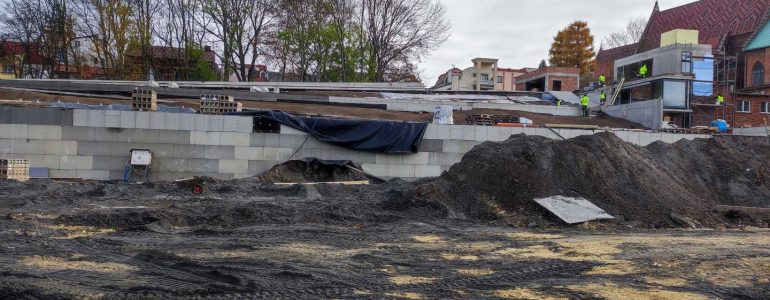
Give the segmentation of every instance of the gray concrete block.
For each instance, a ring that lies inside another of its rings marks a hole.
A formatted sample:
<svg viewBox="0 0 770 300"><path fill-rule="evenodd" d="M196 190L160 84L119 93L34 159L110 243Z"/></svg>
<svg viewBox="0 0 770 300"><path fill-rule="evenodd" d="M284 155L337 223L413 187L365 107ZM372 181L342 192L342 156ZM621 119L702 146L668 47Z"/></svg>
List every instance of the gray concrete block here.
<svg viewBox="0 0 770 300"><path fill-rule="evenodd" d="M237 146L249 146L250 142L250 134L246 133L232 132L220 132L220 145Z"/></svg>
<svg viewBox="0 0 770 300"><path fill-rule="evenodd" d="M105 119L105 111L99 110L88 110L88 125L86 126L93 127L104 127L106 126Z"/></svg>
<svg viewBox="0 0 770 300"><path fill-rule="evenodd" d="M158 130L158 143L169 144L190 144L191 135L191 131L181 130Z"/></svg>
<svg viewBox="0 0 770 300"><path fill-rule="evenodd" d="M195 130L196 119L196 115L194 114L178 114L178 130Z"/></svg>
<svg viewBox="0 0 770 300"><path fill-rule="evenodd" d="M236 146L234 149L234 159L241 160L259 160L264 159L264 147L248 147Z"/></svg>
<svg viewBox="0 0 770 300"><path fill-rule="evenodd" d="M428 165L440 165L439 158L440 154L437 152L431 152L429 153L428 154Z"/></svg>
<svg viewBox="0 0 770 300"><path fill-rule="evenodd" d="M64 141L50 140L46 140L45 139L42 150L37 148L36 152L43 154L71 155L77 155L77 141Z"/></svg>
<svg viewBox="0 0 770 300"><path fill-rule="evenodd" d="M202 173L213 172L218 172L219 168L219 160L205 159L186 159L187 166L186 167L186 172Z"/></svg>
<svg viewBox="0 0 770 300"><path fill-rule="evenodd" d="M449 129L450 136L449 139L454 140L462 140L463 138L463 126L461 125L451 125Z"/></svg>
<svg viewBox="0 0 770 300"><path fill-rule="evenodd" d="M168 130L179 130L179 116L182 114L176 113L166 113L164 117L164 124L163 129Z"/></svg>
<svg viewBox="0 0 770 300"><path fill-rule="evenodd" d="M364 164L365 163L376 163L376 155L375 153L359 151L351 151L350 154L350 160L360 165Z"/></svg>
<svg viewBox="0 0 770 300"><path fill-rule="evenodd" d="M264 147L264 160L279 161L283 162L287 160L291 157L294 152L294 150L290 148L278 148Z"/></svg>
<svg viewBox="0 0 770 300"><path fill-rule="evenodd" d="M92 168L96 170L118 170L122 171L125 167L128 161L129 156L127 152L125 156L92 156Z"/></svg>
<svg viewBox="0 0 770 300"><path fill-rule="evenodd" d="M433 125L436 127L437 131L437 139L446 140L451 139L451 130L452 126L450 125Z"/></svg>
<svg viewBox="0 0 770 300"><path fill-rule="evenodd" d="M185 172L187 168L187 159L167 158L163 158L161 159L153 159L152 170L156 170L160 172Z"/></svg>
<svg viewBox="0 0 770 300"><path fill-rule="evenodd" d="M49 176L52 178L74 178L78 177L77 174L77 170L60 170L50 169L49 172Z"/></svg>
<svg viewBox="0 0 770 300"><path fill-rule="evenodd" d="M144 129L149 129L152 127L150 126L151 120L151 116L154 112L135 112L135 117L136 119L135 124L135 128Z"/></svg>
<svg viewBox="0 0 770 300"><path fill-rule="evenodd" d="M13 157L7 157L5 158L22 159L28 159L30 162L30 167L37 168L62 169L65 169L60 167L60 155L47 155L29 154L20 158L17 154Z"/></svg>
<svg viewBox="0 0 770 300"><path fill-rule="evenodd" d="M224 121L223 131L228 132L238 132L238 120L243 117L230 116L225 116L223 121Z"/></svg>
<svg viewBox="0 0 770 300"><path fill-rule="evenodd" d="M442 151L440 152L449 153L463 153L463 151L461 151L461 141L457 140L444 140L443 143Z"/></svg>
<svg viewBox="0 0 770 300"><path fill-rule="evenodd" d="M438 156L439 164L442 165L453 165L461 161L463 154L455 153L439 153L439 158Z"/></svg>
<svg viewBox="0 0 770 300"><path fill-rule="evenodd" d="M385 177L389 176L388 173L388 165L380 164L374 164L368 163L362 165L363 170L367 173L380 177Z"/></svg>
<svg viewBox="0 0 770 300"><path fill-rule="evenodd" d="M437 124L428 124L428 126L426 128L423 138L426 139L438 139L438 127L435 125Z"/></svg>
<svg viewBox="0 0 770 300"><path fill-rule="evenodd" d="M136 128L136 112L132 111L121 111L120 114L120 126L118 127L125 128Z"/></svg>
<svg viewBox="0 0 770 300"><path fill-rule="evenodd" d="M199 158L201 159L205 157L205 147L207 146L201 145L183 145L173 144L173 158Z"/></svg>
<svg viewBox="0 0 770 300"><path fill-rule="evenodd" d="M73 119L73 126L90 126L89 118L90 114L88 110L77 109L72 111Z"/></svg>
<svg viewBox="0 0 770 300"><path fill-rule="evenodd" d="M66 126L61 129L61 140L82 141L94 141L95 135L95 128L89 127L74 127Z"/></svg>
<svg viewBox="0 0 770 300"><path fill-rule="evenodd" d="M427 152L420 152L420 153L404 155L403 158L403 163L407 165L427 165L429 162L429 156Z"/></svg>
<svg viewBox="0 0 770 300"><path fill-rule="evenodd" d="M142 129L126 129L119 133L117 138L119 142L140 143L159 143L160 130Z"/></svg>
<svg viewBox="0 0 770 300"><path fill-rule="evenodd" d="M66 126L73 126L73 111L71 110L62 110L61 113L61 122L57 125Z"/></svg>
<svg viewBox="0 0 770 300"><path fill-rule="evenodd" d="M84 156L109 156L111 153L110 146L111 142L91 141L78 141L77 148L78 150L77 155Z"/></svg>
<svg viewBox="0 0 770 300"><path fill-rule="evenodd" d="M210 146L205 146L205 151L204 158L209 159L234 159L234 146Z"/></svg>
<svg viewBox="0 0 770 300"><path fill-rule="evenodd" d="M115 111L106 110L102 111L99 111L103 113L104 119L104 127L111 128L120 128L121 124L120 113L122 112L118 111ZM96 126L91 126L94 127L98 127ZM92 120L93 122L93 117Z"/></svg>
<svg viewBox="0 0 770 300"><path fill-rule="evenodd" d="M342 151L330 149L319 149L321 152L321 156L318 158L329 160L350 160L350 152L352 151Z"/></svg>
<svg viewBox="0 0 770 300"><path fill-rule="evenodd" d="M307 135L299 135L281 134L279 138L279 147L284 148L298 148L304 144L310 139Z"/></svg>
<svg viewBox="0 0 770 300"><path fill-rule="evenodd" d="M280 133L283 135L300 135L304 136L308 134L304 132L285 125L280 125Z"/></svg>
<svg viewBox="0 0 770 300"><path fill-rule="evenodd" d="M403 164L403 155L399 154L390 154L376 153L376 163L379 164L396 164L400 165Z"/></svg>
<svg viewBox="0 0 770 300"><path fill-rule="evenodd" d="M59 165L59 169L68 170L89 170L93 169L93 156L75 156L63 155L59 157L60 161Z"/></svg>
<svg viewBox="0 0 770 300"><path fill-rule="evenodd" d="M274 148L280 147L280 134L268 134L265 136L265 140L264 147L276 147Z"/></svg>
<svg viewBox="0 0 770 300"><path fill-rule="evenodd" d="M224 159L219 161L219 173L223 173L232 174L239 173L243 174L248 173L248 160L230 160Z"/></svg>
<svg viewBox="0 0 770 300"><path fill-rule="evenodd" d="M121 136L126 129L118 128L93 128L94 132L94 141L108 141L121 142L123 137Z"/></svg>
<svg viewBox="0 0 770 300"><path fill-rule="evenodd" d="M408 178L415 177L415 169L416 169L414 165L399 165L389 164L388 167L388 176L393 177L404 178Z"/></svg>
<svg viewBox="0 0 770 300"><path fill-rule="evenodd" d="M310 137L304 147L308 148L319 149L333 149L335 146L333 144L320 141L312 137Z"/></svg>
<svg viewBox="0 0 770 300"><path fill-rule="evenodd" d="M150 117L150 129L166 129L165 126L165 119L170 113L151 112Z"/></svg>
<svg viewBox="0 0 770 300"><path fill-rule="evenodd" d="M262 173L270 169L274 166L275 166L275 162L273 161L257 160L250 160L248 163L248 173L250 174L254 174L254 175Z"/></svg>
<svg viewBox="0 0 770 300"><path fill-rule="evenodd" d="M501 137L500 132L500 127L496 126L491 126L487 128L487 140L490 141L495 141L495 142L504 140L505 139Z"/></svg>
<svg viewBox="0 0 770 300"><path fill-rule="evenodd" d="M110 178L110 172L107 170L76 170L76 177L92 180L109 180Z"/></svg>
<svg viewBox="0 0 770 300"><path fill-rule="evenodd" d="M29 125L23 124L0 124L0 138L11 139L27 139L28 129Z"/></svg>
<svg viewBox="0 0 770 300"><path fill-rule="evenodd" d="M250 146L257 146L264 147L266 144L267 136L270 134L262 133L253 133L251 134L250 135Z"/></svg>
<svg viewBox="0 0 770 300"><path fill-rule="evenodd" d="M489 128L490 128L494 126L473 126L475 131L475 139L473 140L480 141L485 141L489 140Z"/></svg>
<svg viewBox="0 0 770 300"><path fill-rule="evenodd" d="M209 119L209 131L216 132L220 132L224 131L224 116L211 115Z"/></svg>
<svg viewBox="0 0 770 300"><path fill-rule="evenodd" d="M422 152L441 152L443 149L444 140L427 139L423 139L420 144L419 147L419 151Z"/></svg>
<svg viewBox="0 0 770 300"><path fill-rule="evenodd" d="M220 180L233 180L234 178L234 174L214 173L205 173L202 175Z"/></svg>
<svg viewBox="0 0 770 300"><path fill-rule="evenodd" d="M414 177L420 178L431 177L437 177L441 175L442 171L441 172L441 167L437 165L419 165L421 166L416 166L415 170Z"/></svg>
<svg viewBox="0 0 770 300"><path fill-rule="evenodd" d="M215 132L195 131L191 131L190 136L190 144L201 145L220 145L221 141L222 133L220 132Z"/></svg>
<svg viewBox="0 0 770 300"><path fill-rule="evenodd" d="M27 138L30 139L53 140L62 140L62 127L54 125L28 125L27 128Z"/></svg>
<svg viewBox="0 0 770 300"><path fill-rule="evenodd" d="M234 174L234 179L241 179L253 177L255 175L249 174L245 173L247 174Z"/></svg>
<svg viewBox="0 0 770 300"><path fill-rule="evenodd" d="M253 132L253 118L249 117L240 117L238 118L237 119L237 132L249 133Z"/></svg>
<svg viewBox="0 0 770 300"><path fill-rule="evenodd" d="M122 170L109 170L109 180L120 180L124 179L124 171Z"/></svg>
<svg viewBox="0 0 770 300"><path fill-rule="evenodd" d="M171 144L148 144L148 149L152 151L153 157L164 158L170 158L174 157L173 145Z"/></svg>
<svg viewBox="0 0 770 300"><path fill-rule="evenodd" d="M147 144L137 143L113 142L109 144L110 154L109 152L108 156L124 156L128 157L130 154L130 150L135 149L147 149L149 148Z"/></svg>
<svg viewBox="0 0 770 300"><path fill-rule="evenodd" d="M202 115L198 114L194 116L194 130L199 131L209 131L209 115Z"/></svg>

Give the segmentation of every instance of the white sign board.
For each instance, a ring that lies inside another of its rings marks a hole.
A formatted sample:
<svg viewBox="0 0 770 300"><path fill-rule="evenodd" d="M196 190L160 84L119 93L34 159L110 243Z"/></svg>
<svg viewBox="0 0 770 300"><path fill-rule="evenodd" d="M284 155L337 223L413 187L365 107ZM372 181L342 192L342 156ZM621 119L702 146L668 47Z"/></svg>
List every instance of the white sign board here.
<svg viewBox="0 0 770 300"><path fill-rule="evenodd" d="M152 155L150 151L148 150L131 150L131 160L130 164L133 165L146 166L151 164Z"/></svg>

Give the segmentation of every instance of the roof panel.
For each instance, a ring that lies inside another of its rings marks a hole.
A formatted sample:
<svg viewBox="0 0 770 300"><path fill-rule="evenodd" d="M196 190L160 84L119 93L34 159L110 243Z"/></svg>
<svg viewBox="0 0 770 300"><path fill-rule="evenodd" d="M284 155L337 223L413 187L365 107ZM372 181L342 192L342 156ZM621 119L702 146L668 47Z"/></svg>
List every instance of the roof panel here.
<svg viewBox="0 0 770 300"><path fill-rule="evenodd" d="M750 42L746 45L745 51L756 50L770 47L770 22L766 22Z"/></svg>

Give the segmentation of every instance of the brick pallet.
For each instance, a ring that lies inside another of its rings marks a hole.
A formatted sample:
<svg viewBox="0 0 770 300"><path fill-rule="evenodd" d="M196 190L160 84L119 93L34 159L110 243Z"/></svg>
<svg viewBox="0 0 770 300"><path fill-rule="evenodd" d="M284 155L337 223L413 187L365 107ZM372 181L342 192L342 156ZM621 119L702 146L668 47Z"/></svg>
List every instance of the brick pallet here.
<svg viewBox="0 0 770 300"><path fill-rule="evenodd" d="M30 165L29 160L9 159L0 159L0 179L9 179L21 181L27 181L29 178L29 167Z"/></svg>
<svg viewBox="0 0 770 300"><path fill-rule="evenodd" d="M508 115L501 115L479 114L473 114L466 117L466 122L471 125L490 126L494 126L500 123L519 123L519 118L514 116Z"/></svg>
<svg viewBox="0 0 770 300"><path fill-rule="evenodd" d="M150 111L154 112L158 110L157 99L157 92L152 90L146 89L137 89L132 90L132 110L137 111Z"/></svg>
<svg viewBox="0 0 770 300"><path fill-rule="evenodd" d="M204 114L210 114L219 115L232 112L238 112L242 111L243 105L239 102L235 102L233 97L228 95L223 95L207 94L201 96L201 99L199 113Z"/></svg>

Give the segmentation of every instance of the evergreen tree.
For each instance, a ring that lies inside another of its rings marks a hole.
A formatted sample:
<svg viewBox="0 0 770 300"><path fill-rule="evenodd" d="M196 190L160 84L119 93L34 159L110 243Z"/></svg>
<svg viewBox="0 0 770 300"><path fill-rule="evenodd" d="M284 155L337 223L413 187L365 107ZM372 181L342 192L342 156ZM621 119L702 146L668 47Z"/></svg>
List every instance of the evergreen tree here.
<svg viewBox="0 0 770 300"><path fill-rule="evenodd" d="M586 22L576 21L557 33L550 51L550 65L556 67L566 67L579 68L582 74L588 74L593 71L595 54L593 46L594 39Z"/></svg>

